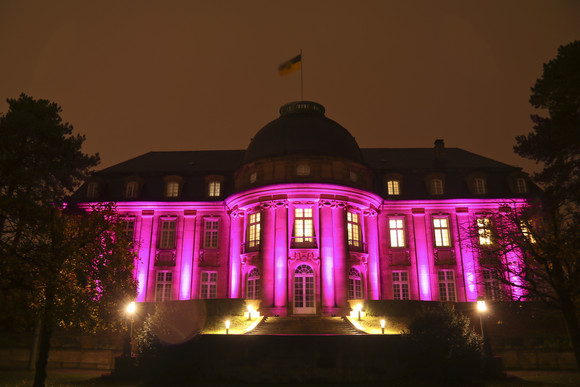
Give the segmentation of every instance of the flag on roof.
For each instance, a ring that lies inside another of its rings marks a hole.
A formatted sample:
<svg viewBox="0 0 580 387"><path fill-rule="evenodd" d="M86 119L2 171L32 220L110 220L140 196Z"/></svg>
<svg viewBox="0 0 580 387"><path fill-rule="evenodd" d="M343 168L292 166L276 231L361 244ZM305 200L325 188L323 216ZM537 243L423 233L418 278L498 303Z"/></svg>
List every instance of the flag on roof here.
<svg viewBox="0 0 580 387"><path fill-rule="evenodd" d="M302 69L301 68L301 54L300 54L295 57L281 64L278 68L279 72L281 76L288 74L296 70Z"/></svg>

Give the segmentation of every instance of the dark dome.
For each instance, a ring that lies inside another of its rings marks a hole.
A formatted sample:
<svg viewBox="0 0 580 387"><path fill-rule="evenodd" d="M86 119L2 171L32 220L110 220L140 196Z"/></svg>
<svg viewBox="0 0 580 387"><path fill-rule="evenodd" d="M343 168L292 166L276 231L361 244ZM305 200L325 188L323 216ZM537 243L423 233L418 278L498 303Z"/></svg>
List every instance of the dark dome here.
<svg viewBox="0 0 580 387"><path fill-rule="evenodd" d="M280 108L280 117L272 121L259 131L252 140L245 153L244 162L248 163L265 158L290 155L307 155L326 156L346 158L363 164L361 151L353 136L343 127L324 115L325 110L323 106L317 103L309 101L298 101L286 104Z"/></svg>

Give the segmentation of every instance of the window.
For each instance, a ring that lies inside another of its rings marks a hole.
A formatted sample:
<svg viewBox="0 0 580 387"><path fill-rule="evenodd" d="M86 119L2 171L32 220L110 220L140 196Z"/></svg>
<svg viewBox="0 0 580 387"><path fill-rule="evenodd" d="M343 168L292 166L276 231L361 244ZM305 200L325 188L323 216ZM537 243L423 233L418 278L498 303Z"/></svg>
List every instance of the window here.
<svg viewBox="0 0 580 387"><path fill-rule="evenodd" d="M432 179L431 182L432 195L441 195L444 193L443 184L443 180L441 179Z"/></svg>
<svg viewBox="0 0 580 387"><path fill-rule="evenodd" d="M257 180L257 172L252 172L249 177L249 182L251 183L255 183Z"/></svg>
<svg viewBox="0 0 580 387"><path fill-rule="evenodd" d="M390 195L400 195L400 182L396 180L390 180L388 181L387 182L387 194Z"/></svg>
<svg viewBox="0 0 580 387"><path fill-rule="evenodd" d="M134 235L135 219L131 217L129 217L123 219L123 230L128 239L132 241L134 240Z"/></svg>
<svg viewBox="0 0 580 387"><path fill-rule="evenodd" d="M520 194L528 192L527 191L526 180L523 178L517 178L515 182L516 193L520 193Z"/></svg>
<svg viewBox="0 0 580 387"><path fill-rule="evenodd" d="M217 296L217 272L213 272L203 271L201 274L201 293L200 297L203 299L215 299Z"/></svg>
<svg viewBox="0 0 580 387"><path fill-rule="evenodd" d="M125 197L128 198L136 198L138 194L139 183L136 181L131 181L126 183L125 192Z"/></svg>
<svg viewBox="0 0 580 387"><path fill-rule="evenodd" d="M247 286L246 299L260 299L260 273L257 268L253 268L248 275L247 282Z"/></svg>
<svg viewBox="0 0 580 387"><path fill-rule="evenodd" d="M260 244L260 212L256 212L250 214L248 218L246 244L248 248L257 248Z"/></svg>
<svg viewBox="0 0 580 387"><path fill-rule="evenodd" d="M221 196L221 182L219 181L210 181L208 185L208 196L211 197L217 197Z"/></svg>
<svg viewBox="0 0 580 387"><path fill-rule="evenodd" d="M445 218L433 218L433 223L435 243L436 247L451 247L450 240L449 223L448 218L444 217Z"/></svg>
<svg viewBox="0 0 580 387"><path fill-rule="evenodd" d="M349 176L349 177L352 182L356 182L358 180L358 176L356 172L352 171L350 171Z"/></svg>
<svg viewBox="0 0 580 387"><path fill-rule="evenodd" d="M296 173L299 176L309 176L310 174L310 166L306 164L301 164L297 166Z"/></svg>
<svg viewBox="0 0 580 387"><path fill-rule="evenodd" d="M156 281L155 300L156 302L169 301L171 300L172 282L172 272L166 271L158 271Z"/></svg>
<svg viewBox="0 0 580 387"><path fill-rule="evenodd" d="M404 225L404 221L405 220L401 219L389 218L390 242L390 247L405 247Z"/></svg>
<svg viewBox="0 0 580 387"><path fill-rule="evenodd" d="M363 299L362 288L362 284L360 272L355 268L351 268L349 272L349 296L348 294L349 299Z"/></svg>
<svg viewBox="0 0 580 387"><path fill-rule="evenodd" d="M99 194L98 189L99 187L97 182L89 182L87 188L87 197L91 199L95 199L98 195Z"/></svg>
<svg viewBox="0 0 580 387"><path fill-rule="evenodd" d="M173 181L169 181L171 182L167 182L166 187L166 197L178 197L179 193L179 182Z"/></svg>
<svg viewBox="0 0 580 387"><path fill-rule="evenodd" d="M393 293L393 300L410 300L409 293L409 286L408 271L392 271Z"/></svg>
<svg viewBox="0 0 580 387"><path fill-rule="evenodd" d="M314 243L313 216L312 208L295 208L294 229L294 242L298 244L309 243Z"/></svg>
<svg viewBox="0 0 580 387"><path fill-rule="evenodd" d="M348 245L351 247L361 247L361 238L359 220L359 216L356 212L347 211L347 229Z"/></svg>
<svg viewBox="0 0 580 387"><path fill-rule="evenodd" d="M482 272L483 281L485 292L485 296L486 300L499 300L501 296L499 289L499 284L497 279L495 275L492 271L488 269L484 269Z"/></svg>
<svg viewBox="0 0 580 387"><path fill-rule="evenodd" d="M219 218L215 218L213 219L205 219L204 226L204 248L209 249L214 249L218 247L218 238Z"/></svg>
<svg viewBox="0 0 580 387"><path fill-rule="evenodd" d="M171 249L175 248L175 239L176 223L176 219L161 219L161 228L159 242L159 249Z"/></svg>
<svg viewBox="0 0 580 387"><path fill-rule="evenodd" d="M438 273L439 286L440 300L445 301L456 302L455 286L454 275L452 270L440 270Z"/></svg>
<svg viewBox="0 0 580 387"><path fill-rule="evenodd" d="M482 245L491 245L491 222L489 218L478 218L477 221L478 232L479 244Z"/></svg>
<svg viewBox="0 0 580 387"><path fill-rule="evenodd" d="M536 241L534 237L530 231L529 227L527 222L523 220L520 220L520 227L522 234L529 242L533 244L537 242Z"/></svg>
<svg viewBox="0 0 580 387"><path fill-rule="evenodd" d="M485 180L482 178L474 178L473 183L473 192L476 194L485 194L486 192Z"/></svg>

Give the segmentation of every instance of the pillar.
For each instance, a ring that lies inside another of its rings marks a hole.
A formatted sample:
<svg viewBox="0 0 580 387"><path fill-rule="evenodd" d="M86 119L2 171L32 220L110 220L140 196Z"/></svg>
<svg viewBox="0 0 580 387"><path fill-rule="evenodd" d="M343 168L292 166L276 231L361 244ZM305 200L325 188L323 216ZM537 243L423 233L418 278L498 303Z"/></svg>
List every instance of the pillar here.
<svg viewBox="0 0 580 387"><path fill-rule="evenodd" d="M262 246L263 276L263 306L268 307L274 306L274 284L275 272L274 268L275 264L275 209L273 209L271 203L263 203L262 207L263 225L262 231L263 241Z"/></svg>
<svg viewBox="0 0 580 387"><path fill-rule="evenodd" d="M345 224L345 215L346 203L342 202L338 202L332 210L334 236L333 240L334 252L334 270L335 292L335 306L341 308L347 307L348 290L347 289L347 281L346 260L348 252L347 247Z"/></svg>
<svg viewBox="0 0 580 387"><path fill-rule="evenodd" d="M191 298L191 292L193 269L193 252L195 232L196 210L184 210L184 219L181 254L181 264L180 271L181 277L179 293L179 300L186 300Z"/></svg>
<svg viewBox="0 0 580 387"><path fill-rule="evenodd" d="M153 221L154 210L143 210L141 218L141 227L139 237L139 245L138 258L135 263L135 277L137 281L137 295L136 302L143 302L147 301L147 285L149 278L149 259L151 252Z"/></svg>
<svg viewBox="0 0 580 387"><path fill-rule="evenodd" d="M428 242L427 235L425 210L422 208L412 208L413 222L413 228L415 247L419 295L420 300L430 301L434 299L431 291L431 284L429 258Z"/></svg>
<svg viewBox="0 0 580 387"><path fill-rule="evenodd" d="M230 298L241 298L241 283L242 279L241 266L241 252L244 228L244 211L237 209L230 213L230 247L229 260L230 264L229 273L229 290Z"/></svg>
<svg viewBox="0 0 580 387"><path fill-rule="evenodd" d="M320 222L320 252L321 266L320 270L321 284L321 301L323 310L335 307L334 278L334 266L333 253L334 249L333 238L333 228L332 209L333 203L329 201L321 201L319 204L320 212L319 216Z"/></svg>
<svg viewBox="0 0 580 387"><path fill-rule="evenodd" d="M287 274L288 268L288 204L286 200L275 201L275 243L274 254L275 266L274 270L275 278L275 306L279 308L287 307L287 286L288 278Z"/></svg>
<svg viewBox="0 0 580 387"><path fill-rule="evenodd" d="M477 279L474 253L473 249L469 247L470 231L470 220L467 208L463 209L457 208L456 210L457 226L457 233L460 250L461 265L463 269L463 279L465 290L465 301L469 302L473 302L477 301Z"/></svg>

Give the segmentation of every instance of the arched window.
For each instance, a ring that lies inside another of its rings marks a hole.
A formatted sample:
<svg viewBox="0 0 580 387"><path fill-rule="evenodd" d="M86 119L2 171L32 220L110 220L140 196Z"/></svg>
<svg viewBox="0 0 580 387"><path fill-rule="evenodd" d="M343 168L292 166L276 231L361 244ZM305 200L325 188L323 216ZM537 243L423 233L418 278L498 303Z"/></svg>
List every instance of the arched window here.
<svg viewBox="0 0 580 387"><path fill-rule="evenodd" d="M257 268L253 268L248 274L247 279L247 284L246 299L260 299L260 273Z"/></svg>
<svg viewBox="0 0 580 387"><path fill-rule="evenodd" d="M360 272L356 268L352 267L349 272L349 299L363 299L362 290L362 284Z"/></svg>
<svg viewBox="0 0 580 387"><path fill-rule="evenodd" d="M136 198L138 194L139 186L139 182L137 181L129 181L126 183L125 190L125 197L130 199L132 198Z"/></svg>

